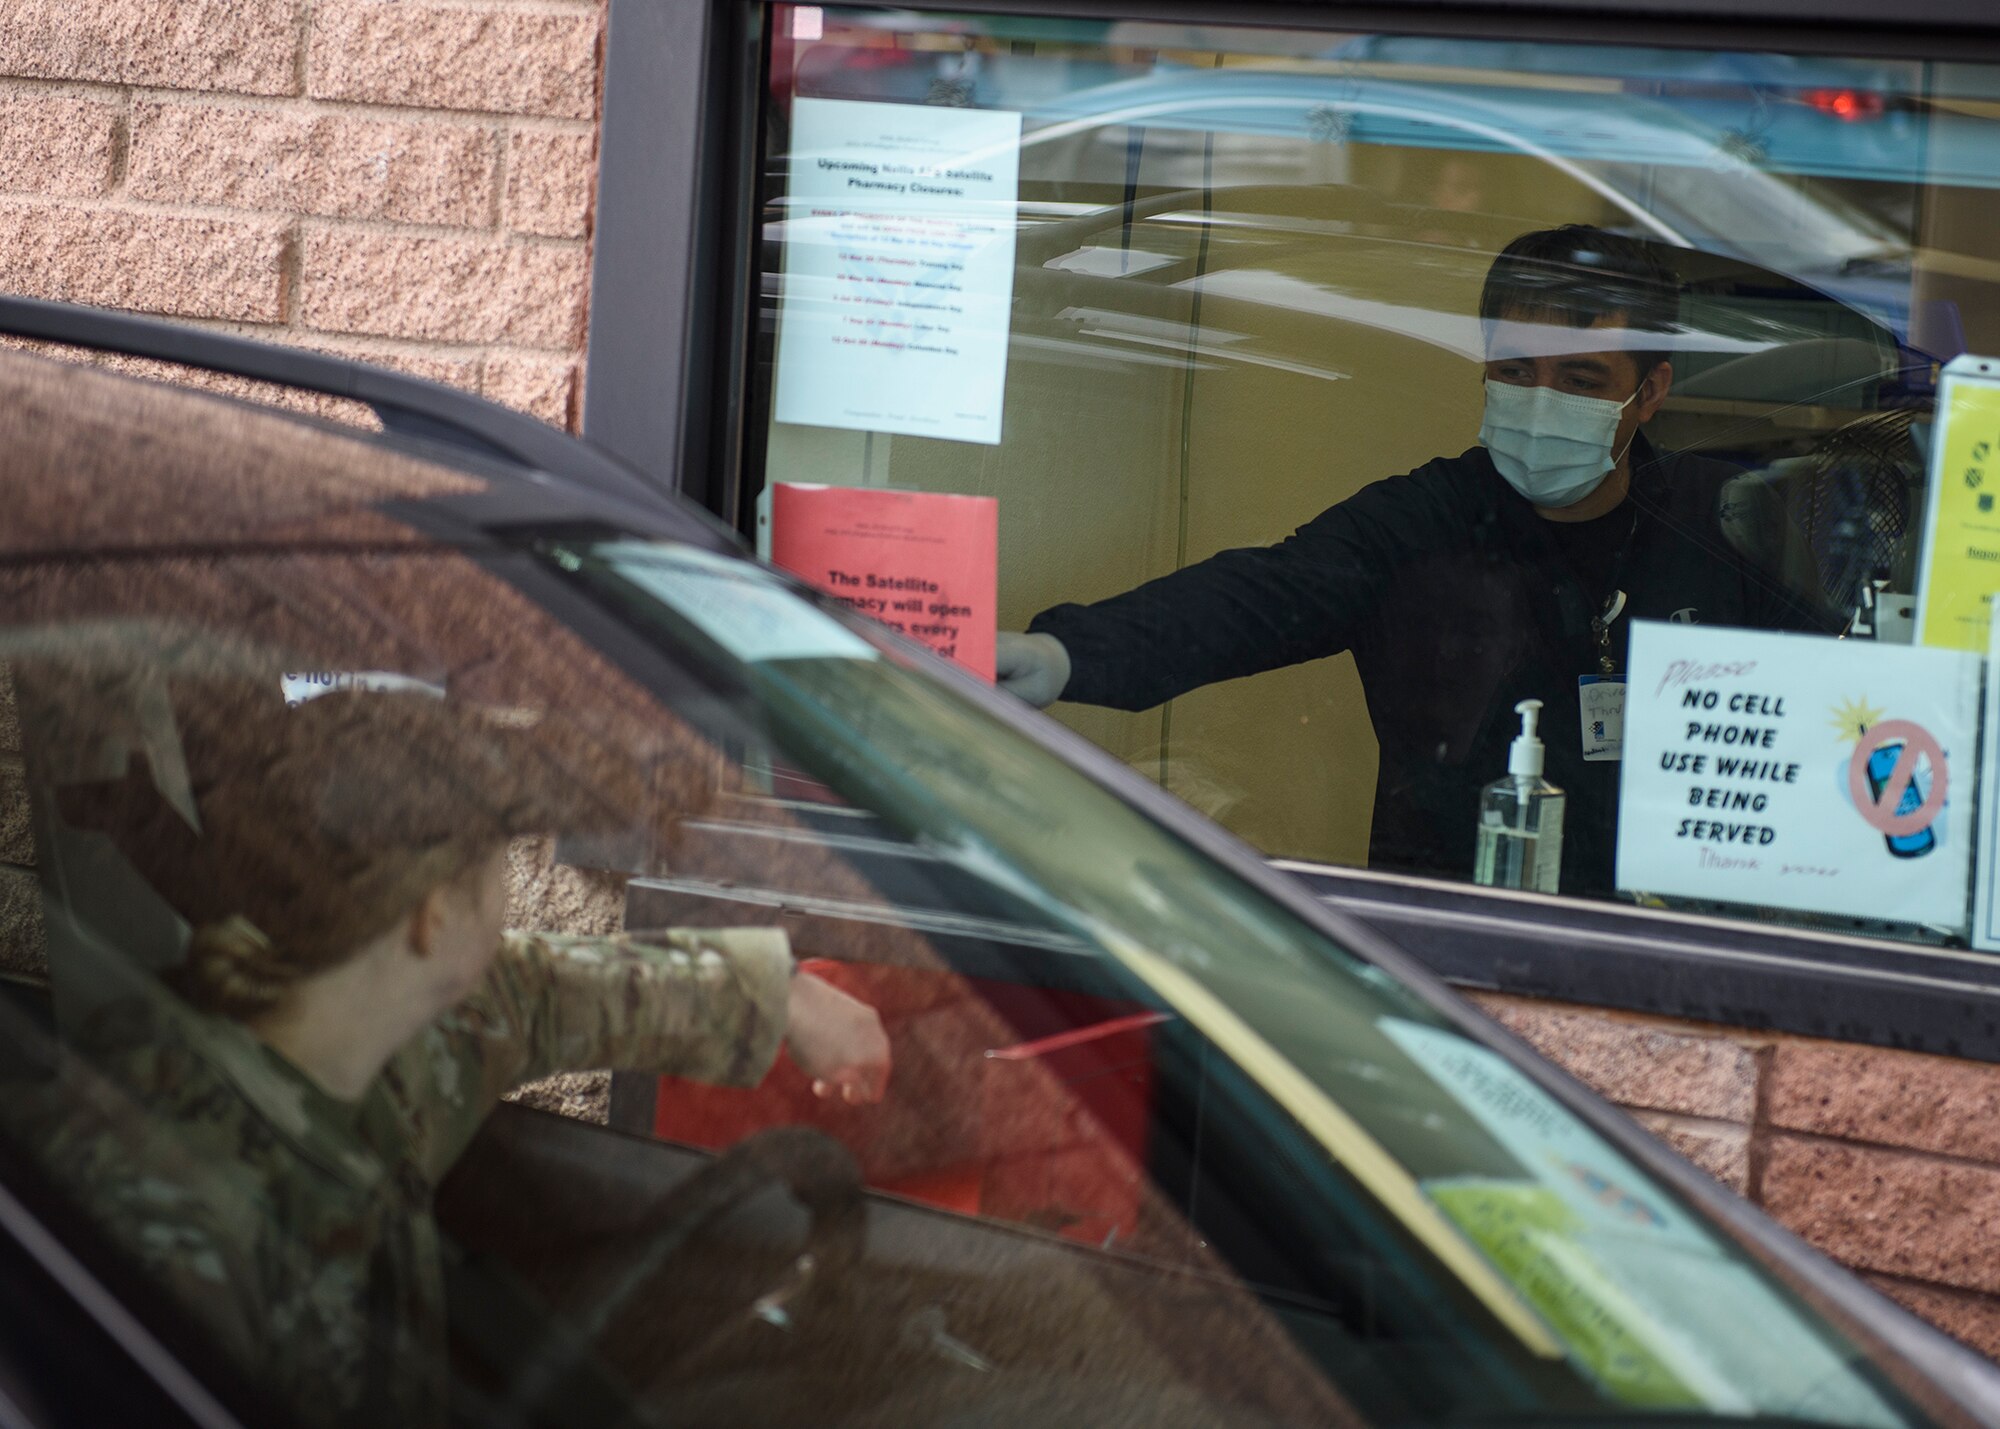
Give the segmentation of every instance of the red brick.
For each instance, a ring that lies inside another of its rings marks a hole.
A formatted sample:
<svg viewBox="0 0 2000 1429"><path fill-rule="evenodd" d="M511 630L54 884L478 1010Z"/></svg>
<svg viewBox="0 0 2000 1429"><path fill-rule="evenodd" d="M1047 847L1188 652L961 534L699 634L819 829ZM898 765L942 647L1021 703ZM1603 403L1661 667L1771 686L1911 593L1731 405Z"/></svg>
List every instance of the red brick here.
<svg viewBox="0 0 2000 1429"><path fill-rule="evenodd" d="M1680 1154L1735 1192L1742 1194L1747 1190L1749 1132L1746 1127L1697 1121L1662 1113L1637 1112L1636 1119Z"/></svg>
<svg viewBox="0 0 2000 1429"><path fill-rule="evenodd" d="M506 926L511 928L560 930L579 933L611 934L623 930L627 876L583 869L555 860L555 839L544 836L514 840L507 848L508 861Z"/></svg>
<svg viewBox="0 0 2000 1429"><path fill-rule="evenodd" d="M1875 1288L1932 1325L1989 1358L2000 1359L2000 1298L1870 1274L1863 1277Z"/></svg>
<svg viewBox="0 0 2000 1429"><path fill-rule="evenodd" d="M1754 1109L1757 1077L1754 1051L1732 1040L1517 998L1488 996L1478 999L1485 1010L1549 1058L1609 1098L1627 1106L1747 1123Z"/></svg>
<svg viewBox="0 0 2000 1429"><path fill-rule="evenodd" d="M448 351L416 351L354 341L330 341L314 337L296 338L287 335L284 340L299 347L345 357L469 392L480 391L480 363L476 355Z"/></svg>
<svg viewBox="0 0 2000 1429"><path fill-rule="evenodd" d="M510 138L505 222L515 231L545 236L581 238L588 233L595 176L595 138L591 134L517 129Z"/></svg>
<svg viewBox="0 0 2000 1429"><path fill-rule="evenodd" d="M303 249L303 318L307 325L325 331L358 333L429 341L506 342L539 347L574 348L581 340L587 295L587 259L582 247L404 236L352 230L309 231Z"/></svg>
<svg viewBox="0 0 2000 1429"><path fill-rule="evenodd" d="M283 279L280 266L288 227L278 220L193 218L115 209L85 209L20 201L0 202L0 229L9 235L0 246L0 289L26 295L178 315L274 323L282 318Z"/></svg>
<svg viewBox="0 0 2000 1429"><path fill-rule="evenodd" d="M101 101L69 96L0 95L0 191L71 197L95 197L111 187L117 107Z"/></svg>
<svg viewBox="0 0 2000 1429"><path fill-rule="evenodd" d="M134 111L128 181L134 196L153 201L203 204L438 225L489 226L493 209L495 154L492 132L482 125L411 122L201 103L142 104Z"/></svg>
<svg viewBox="0 0 2000 1429"><path fill-rule="evenodd" d="M576 368L574 361L523 354L495 354L486 359L482 384L482 395L556 426L568 428Z"/></svg>
<svg viewBox="0 0 2000 1429"><path fill-rule="evenodd" d="M0 67L13 76L275 95L297 93L298 0L18 0L9 0L0 10Z"/></svg>
<svg viewBox="0 0 2000 1429"><path fill-rule="evenodd" d="M571 13L516 12L412 0L319 0L313 11L308 66L310 92L316 97L464 110L588 119L596 113L598 15L594 10Z"/></svg>
<svg viewBox="0 0 2000 1429"><path fill-rule="evenodd" d="M2000 1066L1849 1044L1801 1041L1780 1043L1774 1052L1769 1093L1769 1118L1776 1125L1845 1139L1899 1146L2000 1163Z"/></svg>
<svg viewBox="0 0 2000 1429"><path fill-rule="evenodd" d="M1772 1138L1761 1182L1763 1205L1780 1221L1834 1257L1860 1268L1978 1291L2000 1291L2000 1260L1991 1249L2000 1233L2000 1170L1943 1161L1923 1155L1780 1135Z"/></svg>

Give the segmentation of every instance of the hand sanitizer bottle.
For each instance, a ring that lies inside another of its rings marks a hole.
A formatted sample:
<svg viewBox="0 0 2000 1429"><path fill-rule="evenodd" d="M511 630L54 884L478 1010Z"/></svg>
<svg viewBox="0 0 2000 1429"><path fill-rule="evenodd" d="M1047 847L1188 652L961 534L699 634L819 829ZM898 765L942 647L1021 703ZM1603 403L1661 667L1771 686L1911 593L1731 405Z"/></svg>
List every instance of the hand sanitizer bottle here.
<svg viewBox="0 0 2000 1429"><path fill-rule="evenodd" d="M1536 729L1543 702L1529 698L1514 706L1522 718L1521 734L1511 742L1507 777L1486 786L1481 795L1474 880L1481 885L1555 893L1558 888L1561 861L1562 827L1566 801L1564 792L1543 778L1544 748Z"/></svg>

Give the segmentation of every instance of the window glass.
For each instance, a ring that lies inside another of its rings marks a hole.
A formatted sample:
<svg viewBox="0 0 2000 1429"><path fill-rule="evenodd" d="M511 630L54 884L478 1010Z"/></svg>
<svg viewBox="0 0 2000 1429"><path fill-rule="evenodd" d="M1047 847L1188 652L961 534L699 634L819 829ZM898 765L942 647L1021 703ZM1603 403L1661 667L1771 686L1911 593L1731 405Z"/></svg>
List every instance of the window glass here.
<svg viewBox="0 0 2000 1429"><path fill-rule="evenodd" d="M1040 743L848 612L748 561L554 521L475 537L463 496L448 484L324 526L289 508L312 539L22 555L0 577L0 633L49 977L0 982L0 1134L33 1197L122 1301L189 1353L206 1346L308 1423L1377 1423L1747 1417L1867 1429L1938 1423L1925 1391L1875 1337L1601 1132L1570 1094ZM203 431L168 403L136 420L124 385L35 365L36 384L59 383L97 458L139 485ZM654 1080L651 1137L495 1106L522 1079L609 1066ZM279 483L314 432L261 412L242 417ZM14 429L20 463L75 447L59 422ZM391 460L362 442L333 439L361 476Z"/></svg>
<svg viewBox="0 0 2000 1429"><path fill-rule="evenodd" d="M997 497L1000 630L1002 681L1273 856L1962 943L1971 935L1970 854L1991 499L1952 436L1991 443L1979 357L2000 351L1990 225L1995 73L1977 65L1840 57L774 6L760 171L762 235L747 488L810 483ZM1562 793L1561 823L1537 832L1510 770L1524 701L1536 700L1542 785ZM1537 833L1538 856L1480 862L1494 820L1501 834ZM1938 392L1962 371L1972 417L1941 425ZM1679 700L1714 697L1724 717L1691 732ZM1666 687L1677 667L1758 669ZM1949 462L1955 505L1925 502ZM1874 904L1838 890L1896 887ZM1925 555L1933 504L1942 555Z"/></svg>

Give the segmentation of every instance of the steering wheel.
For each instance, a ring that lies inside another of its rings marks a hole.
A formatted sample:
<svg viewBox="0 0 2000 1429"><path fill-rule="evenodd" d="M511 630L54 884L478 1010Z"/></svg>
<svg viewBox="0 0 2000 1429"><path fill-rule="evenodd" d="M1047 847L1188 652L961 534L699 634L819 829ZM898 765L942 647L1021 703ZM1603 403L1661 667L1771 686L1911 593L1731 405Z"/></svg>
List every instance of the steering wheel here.
<svg viewBox="0 0 2000 1429"><path fill-rule="evenodd" d="M753 1299L739 1316L727 1317L698 1344L676 1356L663 1370L681 1367L742 1326L757 1322L784 1323L805 1303L823 1296L862 1255L866 1213L860 1169L847 1149L826 1134L808 1127L780 1127L753 1133L663 1193L638 1233L644 1244L621 1267L606 1292L594 1298L584 1313L549 1336L541 1350L513 1380L502 1422L537 1423L573 1372L597 1358L604 1341L623 1320L628 1306L646 1303L651 1290L672 1294L678 1262L709 1226L768 1186L781 1186L809 1212L810 1224L805 1245L792 1262L787 1280Z"/></svg>

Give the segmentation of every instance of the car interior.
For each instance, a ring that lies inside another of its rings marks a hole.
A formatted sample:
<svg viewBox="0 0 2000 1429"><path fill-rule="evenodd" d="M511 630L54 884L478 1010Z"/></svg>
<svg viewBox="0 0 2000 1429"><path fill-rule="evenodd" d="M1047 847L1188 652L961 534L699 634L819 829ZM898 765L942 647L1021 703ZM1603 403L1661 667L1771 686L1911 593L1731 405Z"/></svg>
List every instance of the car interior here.
<svg viewBox="0 0 2000 1429"><path fill-rule="evenodd" d="M902 1075L927 1093L867 1133L786 1126L797 1082L748 1093L662 1091L657 1141L520 1108L504 1107L439 1192L439 1219L451 1244L456 1363L468 1423L571 1413L578 1393L666 1407L669 1422L1001 1423L1084 1396L1114 1422L1290 1422L1354 1417L1294 1341L1345 1366L1338 1378L1432 1414L1445 1407L1424 1364L1464 1351L1455 1321L1475 1310L1390 1227L1288 1224L1258 1181L1285 1173L1282 1154L1256 1138L1256 1116L1229 1113L1231 1084L1206 1076L1199 1047L1174 1034L1170 1017L1117 994L1076 947L963 910L946 870L905 854L860 927L839 916L786 920L803 950L880 946L901 964L861 966L855 979L894 1019ZM63 1035L176 960L186 930L102 836L64 821L59 770L83 738L73 707L54 719L36 688L37 659L14 646L9 661L21 706L52 997L10 983L10 997L49 1034L40 1054L17 1042L14 1050L47 1076ZM150 580L127 567L114 578L129 605L194 613L194 586L165 572ZM763 829L790 839L791 860L859 907L872 881L849 864L799 854L797 828ZM260 576L240 569L197 580L221 609L243 609ZM661 923L747 921L741 907L695 907L683 894ZM712 868L739 858L716 843L711 825L680 833ZM1517 1356L1540 1380L1567 1380L1560 1367ZM97 581L84 576L66 596L84 608ZM787 861L759 848L741 855L765 869ZM763 1103L753 1118L731 1113L730 1098ZM88 636L44 627L71 651ZM735 1142L717 1156L696 1147L721 1136ZM926 913L952 926L933 937Z"/></svg>

